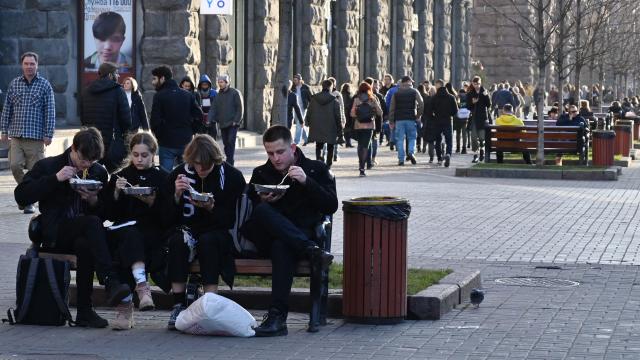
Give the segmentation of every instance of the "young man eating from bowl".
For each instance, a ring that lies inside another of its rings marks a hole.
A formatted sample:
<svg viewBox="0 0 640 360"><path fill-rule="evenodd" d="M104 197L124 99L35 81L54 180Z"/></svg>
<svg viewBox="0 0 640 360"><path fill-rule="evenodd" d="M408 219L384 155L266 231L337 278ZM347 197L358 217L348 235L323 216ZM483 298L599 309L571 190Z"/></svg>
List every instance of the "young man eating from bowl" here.
<svg viewBox="0 0 640 360"><path fill-rule="evenodd" d="M37 162L14 191L16 202L20 205L39 203L40 216L38 220L41 230L29 235L34 243L41 243L42 248L52 252L72 253L77 256L77 307L76 326L102 328L107 326L108 322L95 313L90 299L93 287L93 273L96 272L99 282L105 284L109 305L114 306L131 294L129 286L120 282L113 268L101 215L104 209L105 192L100 190L107 181L107 170L96 162L103 157L104 148L102 137L95 127L78 131L73 138L72 146L60 155L43 159ZM79 178L85 180L83 185L70 183Z"/></svg>
<svg viewBox="0 0 640 360"><path fill-rule="evenodd" d="M285 126L273 126L267 130L263 136L263 142L268 158L266 163L254 169L250 183L254 185L250 195L254 205L252 215L242 228L244 235L255 243L261 255L272 258L272 299L268 313L261 325L255 329L257 336L282 336L288 333L286 322L288 311L288 300L297 261L302 258L311 259L315 269L327 268L334 257L320 248L316 242L314 228L321 222L324 215L333 213L339 208L334 179L324 163L306 158L300 149L293 143L290 131ZM267 192L267 188L256 185L275 185L281 183L287 187L285 192L281 186L272 192Z"/></svg>
<svg viewBox="0 0 640 360"><path fill-rule="evenodd" d="M241 172L224 161L224 155L218 145L210 135L200 134L194 137L184 150L183 158L185 162L174 169L169 176L168 185L164 192L166 224L176 228L169 240L169 274L174 302L168 325L169 330L174 330L177 317L187 306L186 284L189 273L189 264L198 256L204 292L217 292L220 275L228 285L233 285L234 263L231 250L232 240L229 230L234 226L236 204L247 184Z"/></svg>

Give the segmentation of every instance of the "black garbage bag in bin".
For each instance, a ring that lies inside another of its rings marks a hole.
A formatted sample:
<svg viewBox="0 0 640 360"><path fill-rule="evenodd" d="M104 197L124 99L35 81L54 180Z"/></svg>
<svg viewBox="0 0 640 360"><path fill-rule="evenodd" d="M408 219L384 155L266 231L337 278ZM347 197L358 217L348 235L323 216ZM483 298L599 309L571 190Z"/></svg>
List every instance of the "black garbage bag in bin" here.
<svg viewBox="0 0 640 360"><path fill-rule="evenodd" d="M344 221L344 265L343 288L343 314L348 321L381 324L391 324L400 322L406 317L407 293L407 220L410 214L411 207L406 199L390 197L365 197L343 201Z"/></svg>

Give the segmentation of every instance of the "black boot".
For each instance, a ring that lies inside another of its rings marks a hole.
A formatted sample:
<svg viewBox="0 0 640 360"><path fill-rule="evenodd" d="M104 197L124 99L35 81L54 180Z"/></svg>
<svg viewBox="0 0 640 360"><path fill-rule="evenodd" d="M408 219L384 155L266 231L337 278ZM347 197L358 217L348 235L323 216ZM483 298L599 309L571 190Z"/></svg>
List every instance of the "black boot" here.
<svg viewBox="0 0 640 360"><path fill-rule="evenodd" d="M275 308L271 308L268 312L264 317L263 321L258 327L254 329L256 337L265 337L282 336L286 336L288 333L286 322L287 314Z"/></svg>
<svg viewBox="0 0 640 360"><path fill-rule="evenodd" d="M120 283L117 277L112 276L106 276L104 281L105 285L105 291L107 298L107 303L111 306L115 306L121 302L125 298L131 294L130 287L126 284Z"/></svg>
<svg viewBox="0 0 640 360"><path fill-rule="evenodd" d="M76 321L76 326L82 327L99 328L104 328L108 326L108 321L97 314L93 308L83 309L79 308L77 312Z"/></svg>
<svg viewBox="0 0 640 360"><path fill-rule="evenodd" d="M307 248L305 252L309 257L310 260L313 265L317 265L319 269L326 270L332 262L334 256L315 245L312 245Z"/></svg>
<svg viewBox="0 0 640 360"><path fill-rule="evenodd" d="M484 161L484 150L480 150L480 154L479 159L480 162Z"/></svg>

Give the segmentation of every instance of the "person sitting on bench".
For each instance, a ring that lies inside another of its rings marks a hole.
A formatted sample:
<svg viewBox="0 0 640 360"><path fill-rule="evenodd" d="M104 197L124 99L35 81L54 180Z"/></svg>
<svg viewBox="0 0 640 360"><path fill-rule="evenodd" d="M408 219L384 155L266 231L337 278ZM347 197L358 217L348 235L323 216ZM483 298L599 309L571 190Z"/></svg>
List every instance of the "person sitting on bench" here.
<svg viewBox="0 0 640 360"><path fill-rule="evenodd" d="M131 294L129 286L120 282L116 272L112 267L112 261L107 244L106 233L99 215L103 212L106 192L100 189L88 190L84 188L72 189L68 180L77 177L96 180L106 184L108 175L104 167L96 162L103 157L104 147L102 138L98 130L91 127L76 133L73 138L72 146L60 155L43 159L37 162L16 188L14 194L18 204L24 206L37 202L39 203L41 231L39 235L43 248L55 252L74 253L77 257L77 308L76 325L82 327L103 328L108 326L108 322L97 314L92 307L91 298L94 269L100 283L105 285L109 305L114 306Z"/></svg>
<svg viewBox="0 0 640 360"><path fill-rule="evenodd" d="M254 204L252 214L242 228L243 234L257 246L259 252L272 259L272 299L268 313L261 325L255 329L257 336L276 336L287 335L288 298L290 293L297 262L301 258L307 258L311 260L314 271L325 269L330 265L333 256L319 247L314 236L314 229L322 220L324 215L333 214L338 209L338 202L334 180L324 162L307 159L302 152L293 142L290 131L285 126L273 126L267 130L263 136L263 142L268 158L266 163L254 169L250 184L273 185L278 184L284 178L284 184L290 186L285 193L258 193L251 188L249 194Z"/></svg>
<svg viewBox="0 0 640 360"><path fill-rule="evenodd" d="M586 134L589 130L589 122L579 115L579 111L576 105L570 105L568 109L568 113L562 114L556 122L556 126L575 126L582 127L585 132L583 136L586 136ZM562 166L563 153L556 154L555 165Z"/></svg>
<svg viewBox="0 0 640 360"><path fill-rule="evenodd" d="M234 226L236 204L246 188L246 182L241 172L226 162L220 147L210 135L200 134L194 137L184 150L183 158L185 162L177 167L170 173L166 189L163 196L167 201L165 208L168 224L178 228L169 239L169 274L174 300L174 304L168 324L169 330L174 330L177 317L186 307L186 283L188 278L190 262L198 257L204 292L217 292L220 275L228 286L232 286L235 266L232 252L233 240L229 231ZM208 200L198 201L193 198L196 193L210 195Z"/></svg>
<svg viewBox="0 0 640 360"><path fill-rule="evenodd" d="M514 115L513 114L513 106L510 104L505 104L502 109L502 114L496 120L496 126L525 126L523 121ZM532 164L531 160L531 156L529 152L525 151L521 153L526 164ZM502 151L497 151L496 154L497 163L503 163L504 155Z"/></svg>
<svg viewBox="0 0 640 360"><path fill-rule="evenodd" d="M160 253L165 228L158 221L162 213L157 190L165 187L168 174L163 170L154 165L154 158L159 147L156 140L151 133L141 132L134 135L129 142L129 162L128 166L112 175L106 192L109 196L107 218L112 221L117 229L108 231L109 244L113 257L117 262L123 279L133 280L138 297L140 311L154 310L155 306L151 294L151 290L146 277L147 272L155 269L147 267L153 262L152 255ZM132 297L127 297L117 308L116 320L112 324L112 328L120 330L126 330L133 327L133 306ZM123 191L131 186L150 187L154 189L150 195L126 195ZM164 264L155 264L156 270Z"/></svg>

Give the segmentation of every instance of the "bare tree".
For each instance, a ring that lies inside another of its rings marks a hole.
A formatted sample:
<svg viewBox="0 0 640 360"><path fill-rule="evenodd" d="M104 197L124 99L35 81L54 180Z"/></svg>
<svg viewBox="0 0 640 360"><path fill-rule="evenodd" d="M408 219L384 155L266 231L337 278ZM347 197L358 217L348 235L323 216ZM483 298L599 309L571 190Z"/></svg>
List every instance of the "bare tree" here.
<svg viewBox="0 0 640 360"><path fill-rule="evenodd" d="M556 50L553 44L553 36L557 33L559 25L564 22L567 15L566 7L561 8L562 11L557 11L556 0L505 0L501 1L491 0L481 0L481 4L491 9L512 24L518 30L520 39L527 48L531 49L532 53L531 61L537 66L538 75L536 92L543 95L547 87L546 72L547 67L551 62ZM538 96L536 107L538 116L538 138L536 162L539 167L544 166L544 96Z"/></svg>
<svg viewBox="0 0 640 360"><path fill-rule="evenodd" d="M271 112L271 125L287 125L287 115L286 110L287 96L282 90L286 85L290 79L290 72L292 57L293 0L279 0L279 27L278 54L274 82L274 100Z"/></svg>

